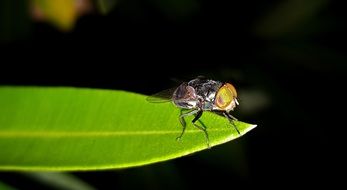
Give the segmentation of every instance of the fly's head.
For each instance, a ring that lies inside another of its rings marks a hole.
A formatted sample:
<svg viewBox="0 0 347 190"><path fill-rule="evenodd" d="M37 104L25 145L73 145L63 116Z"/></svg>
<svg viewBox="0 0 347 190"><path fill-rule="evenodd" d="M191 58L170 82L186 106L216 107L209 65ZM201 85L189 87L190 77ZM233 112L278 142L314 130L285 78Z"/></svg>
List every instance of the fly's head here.
<svg viewBox="0 0 347 190"><path fill-rule="evenodd" d="M215 110L219 110L229 112L233 110L239 104L237 100L237 93L235 88L232 84L228 83L225 83L225 84L221 86L217 92L215 97L214 104Z"/></svg>

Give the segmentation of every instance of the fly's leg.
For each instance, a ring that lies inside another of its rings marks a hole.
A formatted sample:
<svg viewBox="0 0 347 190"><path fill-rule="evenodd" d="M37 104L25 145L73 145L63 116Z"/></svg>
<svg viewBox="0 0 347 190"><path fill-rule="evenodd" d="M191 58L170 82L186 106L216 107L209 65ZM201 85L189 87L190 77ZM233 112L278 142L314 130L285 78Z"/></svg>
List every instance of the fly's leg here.
<svg viewBox="0 0 347 190"><path fill-rule="evenodd" d="M185 117L196 114L196 113L200 111L198 110L193 110L186 113L183 113L183 110L181 110L181 113L179 117L180 122L183 128L181 133L176 139L178 142L181 139L185 131L186 127L186 123L184 119L184 117Z"/></svg>
<svg viewBox="0 0 347 190"><path fill-rule="evenodd" d="M183 108L182 110L181 108L180 113L179 119L182 126L186 126L186 122L184 118L185 117L184 114L185 114Z"/></svg>
<svg viewBox="0 0 347 190"><path fill-rule="evenodd" d="M226 112L223 112L223 114L229 121L233 126L239 135L240 135L240 133L234 122L235 121L237 121L237 118L236 118L230 114Z"/></svg>
<svg viewBox="0 0 347 190"><path fill-rule="evenodd" d="M210 148L209 139L208 133L207 132L205 124L204 126L203 123L200 121L199 121L203 126L200 126L195 123L195 122L199 120L199 119L202 115L203 111L201 110L199 110L195 116L195 117L192 121L193 125L197 128L203 131L205 135L206 139L206 141L208 148Z"/></svg>

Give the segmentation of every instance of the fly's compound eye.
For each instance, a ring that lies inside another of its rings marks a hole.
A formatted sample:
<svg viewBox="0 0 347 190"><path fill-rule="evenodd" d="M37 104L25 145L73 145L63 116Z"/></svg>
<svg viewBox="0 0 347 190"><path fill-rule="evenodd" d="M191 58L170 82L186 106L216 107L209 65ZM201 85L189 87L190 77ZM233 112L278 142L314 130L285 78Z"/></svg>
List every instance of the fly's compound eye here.
<svg viewBox="0 0 347 190"><path fill-rule="evenodd" d="M216 106L220 108L221 109L225 109L236 99L237 95L237 93L235 88L232 84L228 83L226 83L218 90L215 101Z"/></svg>

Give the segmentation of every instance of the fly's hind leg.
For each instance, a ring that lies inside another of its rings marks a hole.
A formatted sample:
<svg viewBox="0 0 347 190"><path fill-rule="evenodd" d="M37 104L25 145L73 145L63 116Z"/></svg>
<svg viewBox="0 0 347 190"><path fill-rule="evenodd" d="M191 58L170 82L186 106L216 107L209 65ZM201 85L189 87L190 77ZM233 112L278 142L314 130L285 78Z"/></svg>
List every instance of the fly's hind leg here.
<svg viewBox="0 0 347 190"><path fill-rule="evenodd" d="M197 128L203 131L205 135L206 141L208 148L210 148L209 139L208 132L207 134L206 126L198 119L202 116L203 111L201 110L199 110L196 114L194 119L192 121L193 125ZM201 126L198 125L194 122L198 121L199 120L199 122L203 125Z"/></svg>
<svg viewBox="0 0 347 190"><path fill-rule="evenodd" d="M178 142L181 139L185 131L186 127L186 123L184 119L185 117L196 114L196 113L200 111L198 110L193 110L185 113L184 114L182 109L179 117L179 119L181 124L183 128L181 133L176 139Z"/></svg>
<svg viewBox="0 0 347 190"><path fill-rule="evenodd" d="M229 121L233 126L239 135L240 135L240 133L237 127L234 122L235 121L237 121L237 118L236 118L230 114L226 112L223 112L223 114Z"/></svg>

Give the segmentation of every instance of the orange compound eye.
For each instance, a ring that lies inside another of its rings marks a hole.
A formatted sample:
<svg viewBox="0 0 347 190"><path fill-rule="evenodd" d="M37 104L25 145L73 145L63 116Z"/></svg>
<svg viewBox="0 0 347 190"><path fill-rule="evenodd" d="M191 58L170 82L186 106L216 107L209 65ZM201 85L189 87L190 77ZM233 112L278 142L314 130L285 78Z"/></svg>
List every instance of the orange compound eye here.
<svg viewBox="0 0 347 190"><path fill-rule="evenodd" d="M218 90L215 101L216 106L222 109L224 109L228 107L234 100L237 96L236 90L233 85L229 84L231 83L226 83Z"/></svg>
<svg viewBox="0 0 347 190"><path fill-rule="evenodd" d="M228 86L227 87L232 93L234 98L237 98L237 93L235 88L232 84L228 83L224 84L224 86Z"/></svg>

